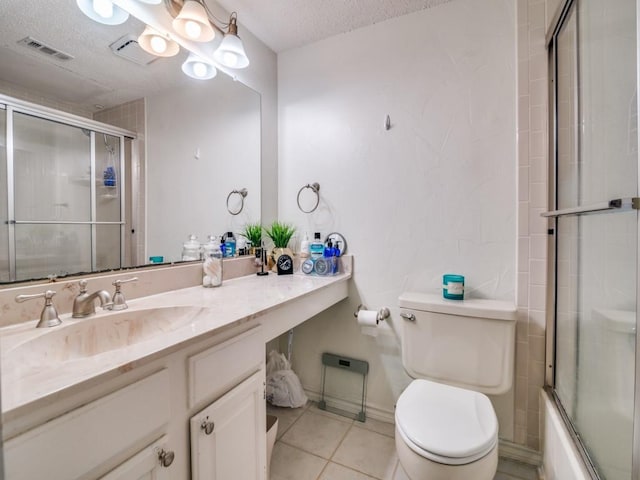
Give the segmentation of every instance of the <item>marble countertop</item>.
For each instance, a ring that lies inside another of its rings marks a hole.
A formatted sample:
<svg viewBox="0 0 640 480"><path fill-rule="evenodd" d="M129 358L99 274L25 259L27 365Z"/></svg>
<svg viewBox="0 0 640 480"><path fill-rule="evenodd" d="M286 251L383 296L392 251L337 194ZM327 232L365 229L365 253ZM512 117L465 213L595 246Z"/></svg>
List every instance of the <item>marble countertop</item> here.
<svg viewBox="0 0 640 480"><path fill-rule="evenodd" d="M96 378L107 378L140 366L223 329L233 327L260 317L289 303L351 278L350 272L330 277L309 276L301 274L282 276L273 274L263 277L252 275L225 281L220 288L191 287L128 301L129 309L116 313L97 309L97 314L85 319L73 319L69 314L61 316L63 324L57 327L36 330L34 321L0 329L0 361L2 389L2 413L14 416L27 405ZM148 324L135 326L139 330L133 331L129 321L117 321L116 315L123 319L134 318L134 312L141 318L147 314ZM154 331L142 340L131 342L126 338L137 335L145 328Z"/></svg>

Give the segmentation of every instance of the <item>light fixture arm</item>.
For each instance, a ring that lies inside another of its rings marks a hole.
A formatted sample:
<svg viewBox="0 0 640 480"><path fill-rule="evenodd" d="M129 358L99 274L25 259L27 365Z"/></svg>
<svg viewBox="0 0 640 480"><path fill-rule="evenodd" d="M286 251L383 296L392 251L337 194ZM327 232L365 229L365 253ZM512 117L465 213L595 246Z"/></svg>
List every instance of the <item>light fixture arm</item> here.
<svg viewBox="0 0 640 480"><path fill-rule="evenodd" d="M232 12L231 14L229 23L227 24L228 28L228 34L232 34L237 36L238 32L237 25L237 14L236 12Z"/></svg>

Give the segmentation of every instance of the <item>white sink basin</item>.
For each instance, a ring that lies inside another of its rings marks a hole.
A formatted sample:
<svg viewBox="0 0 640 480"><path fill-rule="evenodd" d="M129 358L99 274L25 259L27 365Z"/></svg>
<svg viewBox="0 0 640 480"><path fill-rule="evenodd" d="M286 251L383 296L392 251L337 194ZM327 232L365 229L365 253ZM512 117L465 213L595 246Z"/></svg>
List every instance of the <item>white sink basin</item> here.
<svg viewBox="0 0 640 480"><path fill-rule="evenodd" d="M156 339L161 336L189 325L202 315L209 313L205 308L187 306L176 306L112 312L105 311L84 319L63 319L62 325L45 329L32 330L13 339L7 339L3 344L3 369L43 366L90 357Z"/></svg>

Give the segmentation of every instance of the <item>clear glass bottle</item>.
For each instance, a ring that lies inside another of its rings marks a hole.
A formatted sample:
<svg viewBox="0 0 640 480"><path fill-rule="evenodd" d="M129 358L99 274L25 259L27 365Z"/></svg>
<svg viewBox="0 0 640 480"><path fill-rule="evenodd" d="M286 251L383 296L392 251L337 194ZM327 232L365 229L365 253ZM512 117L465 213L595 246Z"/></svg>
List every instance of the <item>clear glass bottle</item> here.
<svg viewBox="0 0 640 480"><path fill-rule="evenodd" d="M216 236L212 235L207 235L207 243L202 245L203 254L203 258L206 259L209 255L211 253L217 250L220 250L220 240Z"/></svg>
<svg viewBox="0 0 640 480"><path fill-rule="evenodd" d="M195 235L191 234L183 245L182 254L182 261L193 261L201 259L201 246L197 239Z"/></svg>
<svg viewBox="0 0 640 480"><path fill-rule="evenodd" d="M223 256L219 244L217 244L217 248L208 250L203 263L203 287L216 287L222 285L223 275Z"/></svg>

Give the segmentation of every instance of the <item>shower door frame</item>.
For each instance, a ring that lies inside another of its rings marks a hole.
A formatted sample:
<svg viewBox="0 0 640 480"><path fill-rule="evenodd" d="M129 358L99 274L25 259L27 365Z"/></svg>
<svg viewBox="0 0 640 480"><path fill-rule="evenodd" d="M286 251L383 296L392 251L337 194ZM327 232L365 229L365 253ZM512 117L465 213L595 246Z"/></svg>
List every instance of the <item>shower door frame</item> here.
<svg viewBox="0 0 640 480"><path fill-rule="evenodd" d="M5 135L6 147L7 198L9 279L12 283L17 280L16 261L15 228L17 224L56 224L91 225L91 271L96 271L96 242L98 225L120 225L120 269L124 266L125 261L126 223L126 197L124 188L126 184L125 155L125 142L128 138L132 143L132 162L137 161L137 134L131 131L99 122L83 117L28 102L0 94L0 106L6 111L6 130ZM73 221L15 221L14 150L14 139L13 116L14 112L65 125L90 130L90 210L91 220L87 222ZM96 161L95 140L96 134L105 134L119 138L119 152L120 186L120 222L104 222L96 221ZM136 203L136 198L132 197L132 201Z"/></svg>
<svg viewBox="0 0 640 480"><path fill-rule="evenodd" d="M557 304L556 291L557 253L557 219L559 215L553 215L543 214L549 218L548 239L546 329L546 354L545 389L552 398L571 437L574 442L588 472L593 479L601 479L579 435L555 392L556 338L556 310ZM560 3L551 23L545 39L548 53L549 140L548 144L549 164L548 178L549 192L548 203L557 209L558 126L557 117L557 63L556 38L573 9L578 10L580 0L565 0ZM631 480L640 480L640 335L636 334L635 345L635 373ZM636 333L638 329L638 301L640 293L640 198L623 199L625 203L622 208L636 210L636 252L637 257L636 270ZM636 109L640 112L640 0L636 0L636 88ZM636 195L640 196L640 157L638 157L638 174ZM576 30L576 47L579 52L579 30ZM610 208L605 205L601 205L603 211ZM578 101L575 105L579 112L580 106ZM638 133L638 145L640 145L640 130Z"/></svg>

